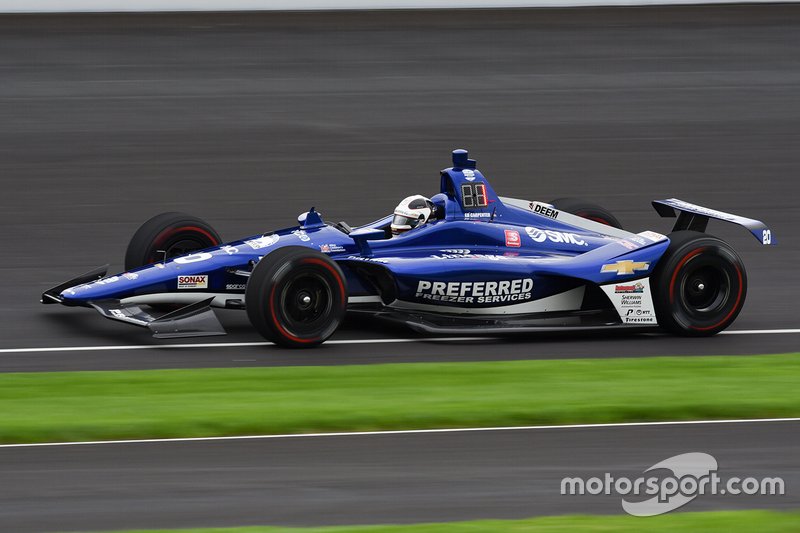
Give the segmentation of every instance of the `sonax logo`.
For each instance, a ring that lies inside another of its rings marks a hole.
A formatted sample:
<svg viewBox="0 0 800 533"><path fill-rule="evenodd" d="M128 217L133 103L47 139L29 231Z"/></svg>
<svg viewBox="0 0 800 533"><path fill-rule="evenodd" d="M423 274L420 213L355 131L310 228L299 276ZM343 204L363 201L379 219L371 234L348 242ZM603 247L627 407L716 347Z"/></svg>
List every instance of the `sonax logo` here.
<svg viewBox="0 0 800 533"><path fill-rule="evenodd" d="M208 275L192 275L190 276L178 276L177 281L178 281L177 288L180 289L204 289L208 288Z"/></svg>

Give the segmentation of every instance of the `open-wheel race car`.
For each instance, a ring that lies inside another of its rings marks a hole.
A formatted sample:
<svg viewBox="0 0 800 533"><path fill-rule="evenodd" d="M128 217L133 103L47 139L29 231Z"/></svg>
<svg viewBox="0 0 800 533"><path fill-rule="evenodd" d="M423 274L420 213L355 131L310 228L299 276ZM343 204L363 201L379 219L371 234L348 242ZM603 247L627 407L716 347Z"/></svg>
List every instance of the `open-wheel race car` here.
<svg viewBox="0 0 800 533"><path fill-rule="evenodd" d="M659 216L678 218L668 237L652 231L634 233L623 230L614 215L599 206L571 198L546 203L499 197L464 150L455 150L452 167L441 171L440 192L431 198L409 196L393 214L354 229L343 222L328 225L314 208L298 217L298 225L225 243L210 225L194 216L166 212L147 221L134 235L125 254L125 272L108 277L104 266L43 292L42 303L92 307L107 318L147 328L158 338L217 335L226 333L211 308L245 309L253 326L267 339L289 348L320 345L334 333L348 311L404 323L420 333L499 334L508 332L606 328L662 328L677 335L710 336L730 326L745 302L747 279L740 256L725 242L704 232L710 218L744 225L763 245L776 244L771 232L762 222L672 199L652 202Z"/></svg>

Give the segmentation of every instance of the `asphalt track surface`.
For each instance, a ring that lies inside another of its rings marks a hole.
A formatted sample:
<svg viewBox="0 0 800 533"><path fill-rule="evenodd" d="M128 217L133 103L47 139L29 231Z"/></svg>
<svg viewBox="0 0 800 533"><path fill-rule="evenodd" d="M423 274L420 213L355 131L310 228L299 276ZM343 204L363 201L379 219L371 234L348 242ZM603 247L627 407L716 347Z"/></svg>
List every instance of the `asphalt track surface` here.
<svg viewBox="0 0 800 533"><path fill-rule="evenodd" d="M364 223L388 212L409 193L436 193L439 169L448 165L451 148L467 147L500 194L542 200L578 195L605 204L631 229L668 232L672 222L658 218L648 202L671 196L768 221L781 246L763 249L743 229L712 222L711 230L736 246L748 267L750 290L736 329L800 328L797 285L800 142L800 9L791 5L638 9L125 16L0 17L0 226L0 295L0 348L159 343L142 330L104 320L92 311L38 305L42 290L107 261L119 271L128 239L142 221L159 212L178 209L205 217L229 239L291 224L297 214L315 205L328 219ZM704 354L743 354L796 351L800 338L797 334L684 339L667 337L569 336L470 342L330 346L302 354L272 348L1 354L0 370L50 370L454 360ZM335 339L410 336L407 331L362 323L346 326ZM222 318L231 342L259 341L242 313L226 312Z"/></svg>
<svg viewBox="0 0 800 533"><path fill-rule="evenodd" d="M796 460L800 425L795 422L554 429L454 433L308 437L284 439L118 444L55 447L1 448L0 527L3 531L30 532L264 524L297 525L421 522L581 513L622 513L620 495L560 495L562 477L604 478L604 473L636 479L649 467L672 456L689 452L705 452L717 458L719 477L782 477L787 491L782 496L701 495L681 509L689 511L744 508L797 508L800 470ZM655 471L646 475L666 476L667 471ZM647 500L647 496L627 497L631 501Z"/></svg>

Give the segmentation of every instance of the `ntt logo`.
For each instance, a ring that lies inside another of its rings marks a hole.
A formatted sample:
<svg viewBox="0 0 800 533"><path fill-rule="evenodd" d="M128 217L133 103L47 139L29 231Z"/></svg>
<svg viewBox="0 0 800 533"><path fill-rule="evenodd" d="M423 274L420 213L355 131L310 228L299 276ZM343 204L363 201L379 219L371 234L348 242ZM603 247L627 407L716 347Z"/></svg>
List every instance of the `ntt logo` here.
<svg viewBox="0 0 800 533"><path fill-rule="evenodd" d="M650 476L642 476L632 479L625 477L616 477L606 472L603 477L593 477L586 479L579 477L566 477L561 480L561 495L606 495L617 494L623 497L621 503L623 508L628 514L642 517L660 515L682 507L700 495L785 495L785 483L781 477L747 478L733 477L723 479L717 474L718 466L717 460L707 453L691 452L671 457L648 468L644 473L655 472Z"/></svg>

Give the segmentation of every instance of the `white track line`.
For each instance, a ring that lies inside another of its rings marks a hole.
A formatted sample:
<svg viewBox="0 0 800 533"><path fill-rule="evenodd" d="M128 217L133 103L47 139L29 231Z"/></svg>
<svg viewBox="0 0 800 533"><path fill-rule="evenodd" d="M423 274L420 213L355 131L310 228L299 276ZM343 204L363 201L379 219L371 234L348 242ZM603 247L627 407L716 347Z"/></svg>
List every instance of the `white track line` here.
<svg viewBox="0 0 800 533"><path fill-rule="evenodd" d="M213 348L234 348L241 347L274 346L272 342L261 342L210 343L163 344L157 345L125 345L91 346L50 347L34 348L22 348L0 349L0 354L9 353L23 353L91 351L136 350L161 349ZM325 345L389 344L400 343L431 342L454 342L473 341L488 338L486 337L442 337L440 338L401 338L367 339L333 340L326 341Z"/></svg>
<svg viewBox="0 0 800 533"><path fill-rule="evenodd" d="M698 425L773 423L790 422L800 422L800 418L767 418L765 419L735 419L646 422L553 425L463 428L453 428L348 432L281 434L205 437L167 438L93 441L58 442L7 444L0 444L0 448L75 446L156 443L256 440L303 438L350 437L449 433L547 430L645 427L654 426Z"/></svg>
<svg viewBox="0 0 800 533"><path fill-rule="evenodd" d="M131 345L83 346L50 347L30 348L14 348L0 349L0 354L35 353L68 352L99 351L113 351L163 349L229 348L267 346L273 346L271 342L235 342L233 343L197 343L175 344ZM325 342L326 345L394 344L401 343L446 342L460 342L491 339L491 337L477 337L468 337L398 338L368 339L331 340ZM771 330L743 330L723 331L719 335L755 335L778 334L800 334L800 329L775 329Z"/></svg>
<svg viewBox="0 0 800 533"><path fill-rule="evenodd" d="M774 330L734 330L724 331L719 334L723 335L747 335L770 334L796 334L800 333L800 329L778 329Z"/></svg>

